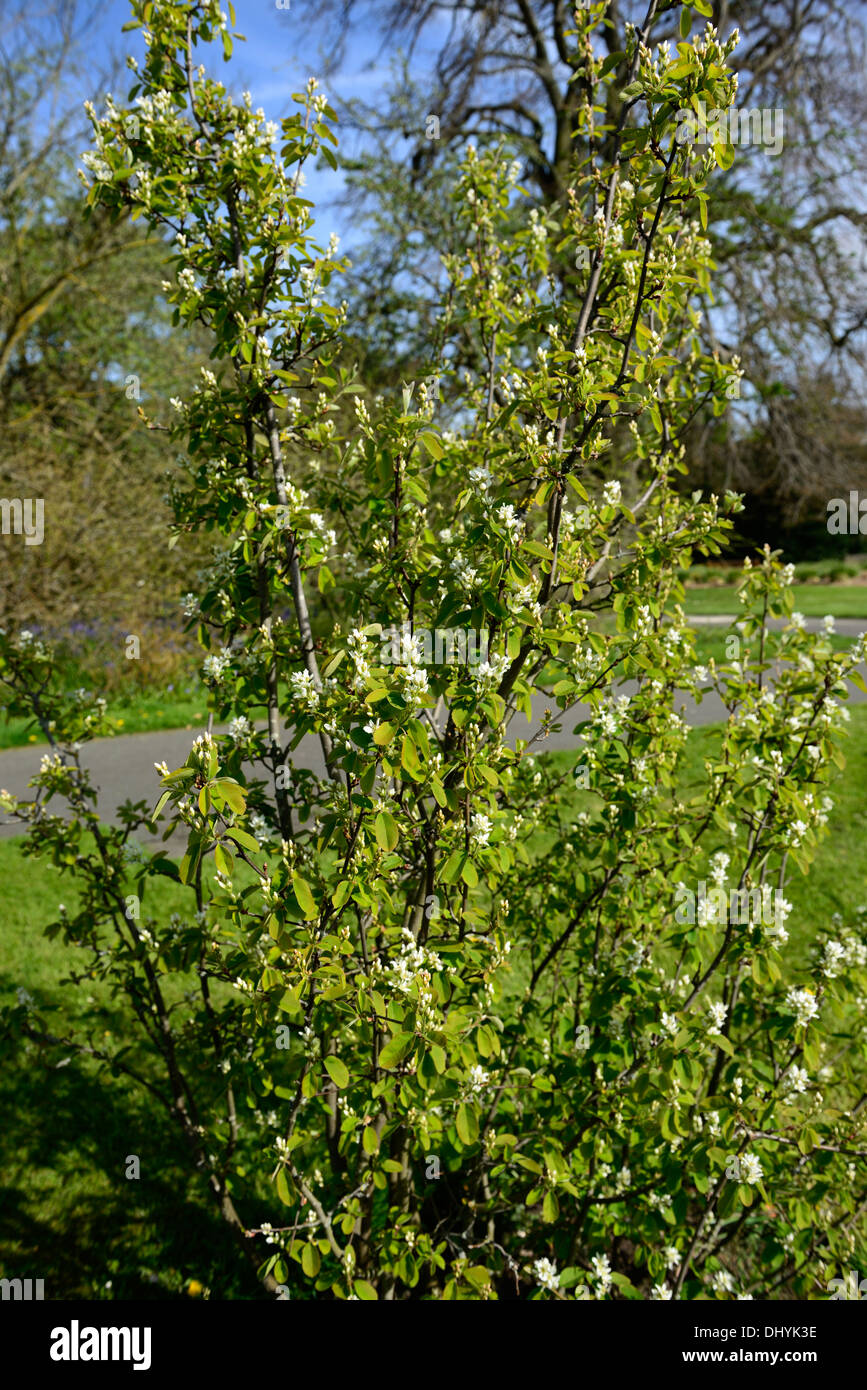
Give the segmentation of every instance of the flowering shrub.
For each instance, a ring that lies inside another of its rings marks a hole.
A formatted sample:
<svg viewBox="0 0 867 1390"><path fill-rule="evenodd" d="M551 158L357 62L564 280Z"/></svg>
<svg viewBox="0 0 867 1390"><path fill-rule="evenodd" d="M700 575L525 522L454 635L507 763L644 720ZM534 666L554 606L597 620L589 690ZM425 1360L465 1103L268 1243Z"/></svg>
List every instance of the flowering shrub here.
<svg viewBox="0 0 867 1390"><path fill-rule="evenodd" d="M86 887L82 909L54 926L130 999L163 1078L154 1089L185 1131L192 1159L268 1288L347 1298L774 1297L777 1290L816 1291L854 1252L856 1100L863 1088L864 923L839 923L800 960L783 891L791 867L805 871L825 822L846 686L865 650L838 653L791 611L791 575L769 550L744 572L730 660L701 670L681 604L690 555L719 553L739 499L677 495L683 433L698 410L722 407L733 368L699 353L696 300L711 284L704 179L728 149L699 152L676 141L675 113L696 98L725 109L734 85L714 30L653 58L649 30L631 35L631 74L617 131L599 131L597 164L580 170L558 215L531 210L501 150L468 147L452 197L467 252L448 260L449 285L426 377L452 378L448 418L425 383L371 401L349 362L346 303L330 303L338 247L315 244L303 166L318 153L333 162L333 113L312 79L279 125L238 103L195 62L199 43L233 38L216 0L133 2L149 51L126 106L94 113L89 200L148 220L171 238L176 274L167 284L177 324L204 323L214 335L214 364L190 399L174 401L170 431L188 466L174 499L177 531L207 528L225 539L212 586L183 600L199 636L213 713L229 732L197 738L183 768L161 768L157 809L128 806L117 829L102 826L75 745L98 730L60 698L50 705L52 743L29 805L6 806L29 821L29 848L75 870ZM579 777L542 753L526 722L555 662L554 701L576 734ZM689 730L681 705L719 695L726 718L700 787L683 785ZM384 633L486 631L486 659L437 663L410 640L384 659ZM21 705L45 708L42 651L4 635L0 671ZM579 9L573 39L588 83L584 119L592 128L613 65L593 55L593 15ZM642 486L634 498L604 474L614 432L628 430ZM175 878L190 907L166 923L147 916L147 886L156 874ZM130 851L133 834L160 816L187 840L184 855ZM746 911L678 912L702 874ZM548 268L565 246L581 266L569 295ZM45 1042L45 1021L20 1004L8 1027ZM471 341L481 368L456 375L456 340ZM106 1067L137 1073L126 1052L102 1052ZM63 794L71 813L49 816L47 802Z"/></svg>

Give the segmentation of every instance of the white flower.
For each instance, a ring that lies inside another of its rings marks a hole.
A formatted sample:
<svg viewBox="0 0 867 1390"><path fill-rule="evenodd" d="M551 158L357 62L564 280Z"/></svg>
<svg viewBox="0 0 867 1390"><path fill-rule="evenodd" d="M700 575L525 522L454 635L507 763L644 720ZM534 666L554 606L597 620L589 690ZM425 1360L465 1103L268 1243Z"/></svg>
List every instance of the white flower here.
<svg viewBox="0 0 867 1390"><path fill-rule="evenodd" d="M786 1010L794 1015L797 1025L805 1025L812 1019L818 1015L819 1007L812 992L806 989L790 988L787 994L785 1003Z"/></svg>
<svg viewBox="0 0 867 1390"><path fill-rule="evenodd" d="M470 830L470 844L476 848L487 847L493 826L492 821L482 813L475 813L471 819Z"/></svg>
<svg viewBox="0 0 867 1390"><path fill-rule="evenodd" d="M593 1256L591 1260L591 1267L593 1275L598 1281L602 1289L606 1290L610 1287L611 1281L611 1272L610 1265L607 1255L599 1255Z"/></svg>
<svg viewBox="0 0 867 1390"><path fill-rule="evenodd" d="M708 1011L710 1015L711 1022L709 1029L709 1034L719 1034L725 1021L727 1013L727 1007L724 1003L718 1002L710 1005Z"/></svg>
<svg viewBox="0 0 867 1390"><path fill-rule="evenodd" d="M475 1064L470 1069L468 1077L468 1089L471 1094L480 1094L489 1081L489 1076L480 1065Z"/></svg>
<svg viewBox="0 0 867 1390"><path fill-rule="evenodd" d="M715 1290L722 1292L734 1292L734 1283L733 1278L730 1272L726 1270L719 1270L714 1273L712 1283Z"/></svg>
<svg viewBox="0 0 867 1390"><path fill-rule="evenodd" d="M553 1292L558 1289L559 1280L555 1263L544 1257L536 1260L533 1266L534 1275L541 1286Z"/></svg>
<svg viewBox="0 0 867 1390"><path fill-rule="evenodd" d="M515 544L521 537L523 530L523 523L512 504L503 504L496 509L495 515L507 533L510 541Z"/></svg>
<svg viewBox="0 0 867 1390"><path fill-rule="evenodd" d="M741 1156L739 1163L740 1177L743 1182L749 1184L755 1184L760 1180L763 1174L761 1164L759 1158L753 1154L747 1153Z"/></svg>
<svg viewBox="0 0 867 1390"><path fill-rule="evenodd" d="M822 625L826 634L833 634L835 630L835 617L832 615L825 615L822 620Z"/></svg>
<svg viewBox="0 0 867 1390"><path fill-rule="evenodd" d="M666 1263L666 1272L679 1267L681 1259L680 1255L676 1247L672 1246L667 1246L664 1252L664 1256Z"/></svg>
<svg viewBox="0 0 867 1390"><path fill-rule="evenodd" d="M244 716L237 716L231 720L228 729L229 736L236 742L244 742L253 732L253 727L248 719Z"/></svg>
<svg viewBox="0 0 867 1390"><path fill-rule="evenodd" d="M664 1301L671 1300L673 1296L673 1292L665 1283L659 1283L654 1285L651 1294L651 1299L656 1301L660 1300Z"/></svg>
<svg viewBox="0 0 867 1390"><path fill-rule="evenodd" d="M318 707L319 697L311 674L307 671L297 672L290 673L288 684L291 693L302 707L309 712L315 712Z"/></svg>
<svg viewBox="0 0 867 1390"><path fill-rule="evenodd" d="M422 667L409 667L400 671L400 676L404 694L414 701L429 692L429 685L427 673Z"/></svg>
<svg viewBox="0 0 867 1390"><path fill-rule="evenodd" d="M221 653L211 654L204 659L203 668L205 675L216 681L220 681L226 671L231 665L231 652L225 647Z"/></svg>
<svg viewBox="0 0 867 1390"><path fill-rule="evenodd" d="M603 491L603 501L605 505L615 506L620 503L622 491L621 484L618 480L614 480L605 484Z"/></svg>
<svg viewBox="0 0 867 1390"><path fill-rule="evenodd" d="M796 848L802 841L804 836L807 832L808 828L807 824L801 819L797 819L792 822L790 829L791 831L791 844Z"/></svg>
<svg viewBox="0 0 867 1390"><path fill-rule="evenodd" d="M470 483L473 488L481 488L485 490L489 489L493 481L493 477L489 469L482 467L475 467L470 469L468 477Z"/></svg>
<svg viewBox="0 0 867 1390"><path fill-rule="evenodd" d="M710 868L711 879L714 884L720 886L724 884L726 880L726 873L731 857L721 850L712 856Z"/></svg>
<svg viewBox="0 0 867 1390"><path fill-rule="evenodd" d="M666 1033L673 1037L677 1034L679 1026L676 1016L663 1011L661 1018L661 1027Z"/></svg>
<svg viewBox="0 0 867 1390"><path fill-rule="evenodd" d="M846 955L846 949L840 941L830 940L825 944L822 965L822 973L828 978L835 978L839 973L839 968Z"/></svg>
<svg viewBox="0 0 867 1390"><path fill-rule="evenodd" d="M793 1066L784 1079L784 1092L802 1093L806 1090L809 1080L808 1070Z"/></svg>

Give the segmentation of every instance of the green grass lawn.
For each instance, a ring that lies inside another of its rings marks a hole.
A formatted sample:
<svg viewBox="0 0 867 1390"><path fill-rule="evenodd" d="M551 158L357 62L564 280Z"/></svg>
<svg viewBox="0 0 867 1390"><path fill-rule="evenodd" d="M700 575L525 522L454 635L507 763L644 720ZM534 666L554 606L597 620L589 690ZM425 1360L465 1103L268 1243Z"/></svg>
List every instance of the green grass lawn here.
<svg viewBox="0 0 867 1390"><path fill-rule="evenodd" d="M192 1175L180 1133L161 1107L125 1077L108 1078L94 1063L76 1056L47 1067L20 1053L6 1054L0 1073L0 1175L0 1275L44 1278L46 1299L163 1299L187 1296L191 1280L214 1291L214 1297L241 1299L261 1296L256 1281L241 1268L229 1232L214 1213L202 1180ZM41 1010L56 1009L58 1035L71 1024L79 1036L110 1040L111 1033L135 1041L137 1034L125 1008L101 981L65 986L60 982L72 967L80 968L77 951L41 934L62 901L72 911L79 901L74 882L46 860L24 857L19 839L0 840L0 880L4 889L0 925L0 1002L11 1003L19 986L28 989ZM150 881L145 912L159 918L189 903L185 890L167 879ZM125 1179L126 1158L134 1153L141 1160L140 1180Z"/></svg>
<svg viewBox="0 0 867 1390"><path fill-rule="evenodd" d="M708 665L712 658L720 666L732 659L726 652L728 625L702 626L697 624L693 630L695 634L695 661L697 665ZM549 661L539 677L541 686L551 686L564 677L565 670L557 661ZM831 647L836 651L848 650L855 639L848 635L832 634ZM600 619L595 630L606 632L613 631L613 624L607 619ZM754 636L744 650L743 657L748 653L757 654L759 640Z"/></svg>
<svg viewBox="0 0 867 1390"><path fill-rule="evenodd" d="M794 866L784 891L794 908L787 924L791 936L786 949L800 960L818 928L827 926L832 915L839 912L848 925L857 907L867 904L867 833L867 805L863 790L867 780L867 704L852 705L848 736L844 741L845 770L836 771L830 790L835 805L808 875L803 876ZM681 783L686 794L696 795L705 784L704 760L714 757L720 741L720 726L708 725L691 729L683 761ZM545 756L566 768L574 764L575 754L560 750ZM590 793L576 793L574 807L586 807ZM710 849L721 847L715 841Z"/></svg>
<svg viewBox="0 0 867 1390"><path fill-rule="evenodd" d="M121 698L109 698L107 714L115 731L120 734L194 727L207 718L207 691L204 687L190 695L176 695L163 693L137 693ZM0 721L0 750L46 742L41 729L22 717Z"/></svg>
<svg viewBox="0 0 867 1390"><path fill-rule="evenodd" d="M830 792L835 804L809 874L803 877L795 868L784 890L794 909L787 923L790 934L789 951L800 952L819 927L827 927L832 914L838 911L849 924L855 909L867 902L867 835L867 806L863 790L867 780L867 705L853 705L850 711L849 737L844 740L845 769L836 773ZM719 740L719 728L705 725L690 732L684 779L699 788L703 783L703 763Z"/></svg>
<svg viewBox="0 0 867 1390"><path fill-rule="evenodd" d="M839 617L867 618L867 585L825 584L795 584L792 589L795 610L809 617L822 617L829 613ZM702 615L725 614L740 614L741 608L734 586L689 587L686 592L685 610L689 614Z"/></svg>

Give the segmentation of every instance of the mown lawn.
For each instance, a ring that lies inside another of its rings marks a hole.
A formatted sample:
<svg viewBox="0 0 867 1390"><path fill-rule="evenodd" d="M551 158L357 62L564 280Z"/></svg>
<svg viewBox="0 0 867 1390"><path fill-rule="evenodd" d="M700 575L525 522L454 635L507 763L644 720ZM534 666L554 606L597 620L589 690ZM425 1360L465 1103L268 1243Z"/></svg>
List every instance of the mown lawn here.
<svg viewBox="0 0 867 1390"><path fill-rule="evenodd" d="M207 716L207 691L203 687L190 695L140 692L119 698L109 698L107 715L116 733L123 734L181 728L191 728L202 723ZM42 730L27 719L16 717L0 721L0 750L46 742Z"/></svg>
<svg viewBox="0 0 867 1390"><path fill-rule="evenodd" d="M233 1243L211 1207L202 1180L192 1175L179 1132L156 1101L126 1078L101 1075L95 1064L72 1055L46 1068L32 1058L6 1052L0 1070L0 1275L44 1278L46 1299L161 1299L200 1295L199 1289L212 1289L215 1298L247 1299L261 1296L256 1280L240 1268ZM91 1036L97 1043L112 1033L134 1042L138 1034L122 1002L113 999L103 982L65 987L61 982L71 967L81 968L75 950L42 935L61 901L73 911L79 898L72 880L48 862L23 856L19 839L0 840L0 880L4 887L0 922L0 1004L13 1002L18 988L26 988L41 1009L57 1009L57 1035L72 1023L78 1036ZM145 905L147 913L160 918L183 905L184 891L167 879L151 881ZM140 1157L141 1179L126 1180L126 1159L132 1154Z"/></svg>
<svg viewBox="0 0 867 1390"><path fill-rule="evenodd" d="M829 614L839 617L867 618L867 584L795 584L792 588L795 609L808 617L822 617ZM688 587L684 606L687 613L698 615L729 614L736 615L742 612L735 586Z"/></svg>
<svg viewBox="0 0 867 1390"><path fill-rule="evenodd" d="M851 719L844 743L845 770L836 772L830 792L835 805L808 875L804 876L794 867L784 891L794 909L787 923L790 939L786 949L803 964L805 949L819 927L827 926L833 913L839 913L848 924L857 908L867 904L867 801L863 795L867 779L867 704L850 706ZM713 758L720 739L720 726L708 725L691 729L682 768L681 786L685 795L696 796L705 784L703 765L706 758ZM546 755L565 768L574 762L574 753L561 751ZM576 793L575 806L586 805L591 793ZM708 844L708 851L731 847L715 842Z"/></svg>

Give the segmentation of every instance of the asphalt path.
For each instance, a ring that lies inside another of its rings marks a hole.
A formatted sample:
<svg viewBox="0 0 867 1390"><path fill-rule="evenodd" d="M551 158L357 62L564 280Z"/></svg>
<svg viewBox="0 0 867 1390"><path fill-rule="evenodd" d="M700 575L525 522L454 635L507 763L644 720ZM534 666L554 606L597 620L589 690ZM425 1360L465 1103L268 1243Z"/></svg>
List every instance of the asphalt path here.
<svg viewBox="0 0 867 1390"><path fill-rule="evenodd" d="M82 747L81 760L99 791L99 809L104 819L116 824L116 808L126 801L145 801L152 807L160 795L159 776L153 764L164 761L171 769L184 764L194 739L206 729L204 724L200 727L116 736L87 743ZM533 719L528 722L524 715L516 714L509 725L508 742L513 746L518 739L531 739L542 733L546 712L560 729L534 739L534 752L575 749L580 742L573 729L586 715L588 707L577 704L564 714L553 700L537 697L532 704ZM29 780L38 772L40 761L48 750L44 743L0 752L0 787L26 799ZM699 704L685 693L676 707L689 724L696 727L725 721L727 711L716 693L707 693ZM294 765L325 773L319 740L314 736L304 737L293 754ZM867 630L865 620L837 619L836 630L840 635L854 637ZM715 615L711 618L690 618L697 625L723 625L732 620ZM22 833L19 822L0 824L0 837ZM861 703L867 696L850 684L850 702ZM616 692L629 695L636 689L634 682L626 682ZM816 630L821 624L821 620L807 620L807 626ZM48 806L63 809L62 803L55 798Z"/></svg>

